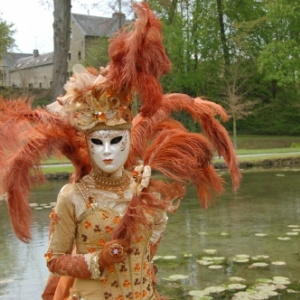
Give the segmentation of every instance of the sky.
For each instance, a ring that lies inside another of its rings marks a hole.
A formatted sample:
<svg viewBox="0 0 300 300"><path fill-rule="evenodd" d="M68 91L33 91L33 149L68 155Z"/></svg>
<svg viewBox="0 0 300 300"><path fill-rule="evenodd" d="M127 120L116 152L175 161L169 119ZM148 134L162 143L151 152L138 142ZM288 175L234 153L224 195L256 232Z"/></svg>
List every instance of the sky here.
<svg viewBox="0 0 300 300"><path fill-rule="evenodd" d="M53 8L41 5L41 0L0 0L0 19L10 24L14 24L13 28L16 32L13 37L15 40L16 47L13 48L12 52L25 53L33 53L34 48L38 50L40 54L51 52L53 51L53 31L52 27L53 21ZM79 0L73 0L71 13L88 14L98 16L111 16L112 12L108 7L108 5L103 6L101 10L92 9L92 4L100 1L90 0L86 0L80 1L87 7L83 7ZM100 0L102 3L107 1ZM48 1L52 3L52 0Z"/></svg>

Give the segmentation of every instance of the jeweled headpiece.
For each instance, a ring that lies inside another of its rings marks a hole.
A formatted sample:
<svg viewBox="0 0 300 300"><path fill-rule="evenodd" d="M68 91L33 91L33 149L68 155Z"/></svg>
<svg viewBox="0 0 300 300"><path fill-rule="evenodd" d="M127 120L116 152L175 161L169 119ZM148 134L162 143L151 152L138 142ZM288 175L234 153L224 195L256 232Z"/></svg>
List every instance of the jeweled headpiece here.
<svg viewBox="0 0 300 300"><path fill-rule="evenodd" d="M61 110L66 115L73 126L82 131L89 131L93 130L114 128L115 129L126 129L131 128L132 124L131 101L131 92L129 88L117 91L110 87L105 77L101 74L95 75L81 65L75 65L73 69L73 75L65 85L66 95L57 98L57 103L53 105L59 104ZM51 111L51 105L49 107Z"/></svg>

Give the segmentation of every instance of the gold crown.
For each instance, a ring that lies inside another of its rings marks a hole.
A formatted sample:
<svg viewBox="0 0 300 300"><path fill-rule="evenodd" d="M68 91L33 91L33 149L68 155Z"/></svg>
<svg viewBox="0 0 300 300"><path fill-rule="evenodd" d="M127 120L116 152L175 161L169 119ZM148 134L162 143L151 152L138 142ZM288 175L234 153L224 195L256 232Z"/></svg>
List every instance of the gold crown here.
<svg viewBox="0 0 300 300"><path fill-rule="evenodd" d="M52 106L48 106L49 111L63 112L64 115L67 116L73 126L82 131L93 131L103 129L127 129L132 127L131 96L131 91L128 89L117 91L110 87L109 83L103 75L95 75L91 73L81 65L75 65L73 69L74 74L65 85L66 95L57 98L57 103L61 106L57 110L57 104Z"/></svg>

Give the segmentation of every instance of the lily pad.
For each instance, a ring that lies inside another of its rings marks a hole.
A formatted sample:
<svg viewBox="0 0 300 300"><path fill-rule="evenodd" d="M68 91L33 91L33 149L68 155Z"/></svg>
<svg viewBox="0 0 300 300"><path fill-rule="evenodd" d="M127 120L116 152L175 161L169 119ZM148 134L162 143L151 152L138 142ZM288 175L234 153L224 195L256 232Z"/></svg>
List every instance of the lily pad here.
<svg viewBox="0 0 300 300"><path fill-rule="evenodd" d="M216 254L217 252L217 250L215 249L204 249L204 253L209 254Z"/></svg>
<svg viewBox="0 0 300 300"><path fill-rule="evenodd" d="M299 291L297 291L290 289L285 290L288 292L286 293L299 293Z"/></svg>
<svg viewBox="0 0 300 300"><path fill-rule="evenodd" d="M183 253L183 257L185 258L189 258L193 256L192 254L188 253Z"/></svg>
<svg viewBox="0 0 300 300"><path fill-rule="evenodd" d="M212 261L204 260L197 260L197 264L198 262L200 265L209 266L207 265L211 265L214 263Z"/></svg>
<svg viewBox="0 0 300 300"><path fill-rule="evenodd" d="M263 262L257 262L259 263L254 263L249 266L249 268L263 268L268 266L268 264Z"/></svg>
<svg viewBox="0 0 300 300"><path fill-rule="evenodd" d="M278 286L283 285L287 285L291 284L291 282L289 278L287 277L278 276L274 276L273 279L273 284L278 285L276 286L280 285ZM281 288L283 289L285 288L283 287ZM278 287L279 288L280 290L280 287Z"/></svg>
<svg viewBox="0 0 300 300"><path fill-rule="evenodd" d="M221 294L225 292L226 291L225 287L219 286L212 286L207 288L206 288L202 291L205 291L209 293L210 294Z"/></svg>
<svg viewBox="0 0 300 300"><path fill-rule="evenodd" d="M267 255L255 255L257 256L252 256L251 259L255 261L262 260L270 259L269 258L269 256Z"/></svg>
<svg viewBox="0 0 300 300"><path fill-rule="evenodd" d="M238 258L236 257L232 260L236 263L245 263L249 262L249 259L247 258Z"/></svg>
<svg viewBox="0 0 300 300"><path fill-rule="evenodd" d="M161 258L165 260L173 260L177 258L177 256L167 255L169 256L162 256Z"/></svg>
<svg viewBox="0 0 300 300"><path fill-rule="evenodd" d="M232 282L243 282L247 281L243 278L234 276L232 277L231 277L228 279Z"/></svg>
<svg viewBox="0 0 300 300"><path fill-rule="evenodd" d="M251 257L250 256L246 254L239 254L234 257L238 258L242 258L243 259Z"/></svg>
<svg viewBox="0 0 300 300"><path fill-rule="evenodd" d="M221 232L220 235L223 236L228 236L230 234L226 232Z"/></svg>
<svg viewBox="0 0 300 300"><path fill-rule="evenodd" d="M227 285L227 288L230 290L242 290L246 289L247 286L242 284L237 283L235 284L231 284Z"/></svg>
<svg viewBox="0 0 300 300"><path fill-rule="evenodd" d="M255 236L262 237L267 236L267 234L263 233L255 233Z"/></svg>
<svg viewBox="0 0 300 300"><path fill-rule="evenodd" d="M264 296L260 295L259 292L256 292L251 290L249 291L245 291L236 293L233 297L232 300L260 300L269 299Z"/></svg>
<svg viewBox="0 0 300 300"><path fill-rule="evenodd" d="M209 265L209 267L207 268L212 269L222 269L222 266L220 265Z"/></svg>
<svg viewBox="0 0 300 300"><path fill-rule="evenodd" d="M189 295L195 297L195 296L198 297L203 297L209 295L209 292L207 292L203 290L191 290L193 291L189 291L188 294Z"/></svg>
<svg viewBox="0 0 300 300"><path fill-rule="evenodd" d="M275 291L276 289L276 285L272 284L272 282L270 283L259 283L255 285L255 288L260 291Z"/></svg>
<svg viewBox="0 0 300 300"><path fill-rule="evenodd" d="M173 281L182 280L189 278L189 277L188 275L176 274L177 275L172 275L165 279Z"/></svg>
<svg viewBox="0 0 300 300"><path fill-rule="evenodd" d="M278 240L287 241L291 239L288 237L279 237L277 238Z"/></svg>
<svg viewBox="0 0 300 300"><path fill-rule="evenodd" d="M299 233L294 231L292 232L287 232L286 235L293 236L299 235L297 234Z"/></svg>
<svg viewBox="0 0 300 300"><path fill-rule="evenodd" d="M282 266L286 265L286 263L282 261L275 261L270 263L273 265L280 266Z"/></svg>
<svg viewBox="0 0 300 300"><path fill-rule="evenodd" d="M212 261L213 259L213 257L211 256L203 256L202 258L203 260Z"/></svg>
<svg viewBox="0 0 300 300"><path fill-rule="evenodd" d="M222 264L224 262L225 258L226 257L213 257L212 261L213 261L214 264Z"/></svg>

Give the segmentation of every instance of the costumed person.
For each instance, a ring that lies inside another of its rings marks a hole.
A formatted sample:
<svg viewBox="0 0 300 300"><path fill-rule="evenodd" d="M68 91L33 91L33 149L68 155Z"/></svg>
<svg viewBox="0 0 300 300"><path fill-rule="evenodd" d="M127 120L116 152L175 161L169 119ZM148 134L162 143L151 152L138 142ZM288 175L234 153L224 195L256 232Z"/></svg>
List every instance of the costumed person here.
<svg viewBox="0 0 300 300"><path fill-rule="evenodd" d="M40 168L42 160L53 155L64 155L72 162L75 170L70 182L60 190L55 208L52 213L48 249L45 256L51 274L44 292L43 299L63 300L135 299L156 300L161 299L155 287L155 271L152 260L165 230L168 212L175 212L184 196L186 184L195 184L202 207L207 208L216 196L223 192L223 180L210 163L216 153L224 158L231 176L234 190L238 187L241 178L236 157L228 133L215 117L219 115L224 121L228 117L222 107L212 102L182 94L164 94L158 79L169 72L171 65L162 43L161 23L145 3L134 3L137 20L110 40L109 53L110 61L107 67L97 70L76 65L72 76L65 86L66 94L45 109L31 109L30 103L24 99L6 101L2 99L0 103L0 149L1 185L8 196L8 205L12 224L16 236L24 242L30 241L30 207L27 199L33 185L42 183L45 179ZM202 133L191 133L181 124L171 118L171 112L186 110L202 126ZM141 102L139 113L133 118L132 103L138 98ZM155 180L150 174L154 171L163 174L167 180Z"/></svg>

